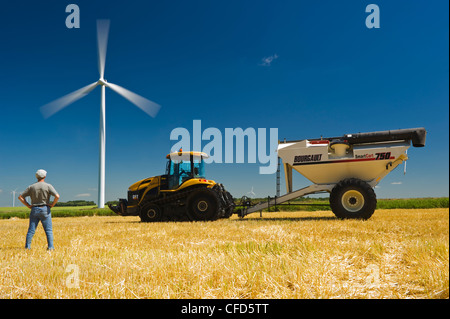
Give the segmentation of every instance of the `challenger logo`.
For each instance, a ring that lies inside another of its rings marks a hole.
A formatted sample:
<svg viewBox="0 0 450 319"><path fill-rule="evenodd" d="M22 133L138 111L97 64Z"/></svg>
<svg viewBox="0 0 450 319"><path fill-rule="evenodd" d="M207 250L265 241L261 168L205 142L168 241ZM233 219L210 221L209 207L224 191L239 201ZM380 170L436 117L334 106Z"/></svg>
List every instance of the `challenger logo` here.
<svg viewBox="0 0 450 319"><path fill-rule="evenodd" d="M295 156L294 159L294 163L299 163L312 162L316 162L321 160L322 154L316 154L312 155L305 155Z"/></svg>

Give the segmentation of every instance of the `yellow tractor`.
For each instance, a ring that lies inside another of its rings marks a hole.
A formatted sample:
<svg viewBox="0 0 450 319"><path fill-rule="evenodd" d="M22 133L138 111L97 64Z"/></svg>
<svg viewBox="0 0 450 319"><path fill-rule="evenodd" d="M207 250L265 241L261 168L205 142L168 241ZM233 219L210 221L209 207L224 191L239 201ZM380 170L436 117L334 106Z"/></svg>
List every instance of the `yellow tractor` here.
<svg viewBox="0 0 450 319"><path fill-rule="evenodd" d="M215 220L219 218L228 218L232 215L235 205L232 195L219 183L205 178L204 158L208 158L208 154L201 152L185 152L181 151L168 154L167 159L166 174L147 178L132 184L128 189L128 199L119 199L119 205L108 205L111 210L122 216L139 216L142 222L163 221L198 221Z"/></svg>

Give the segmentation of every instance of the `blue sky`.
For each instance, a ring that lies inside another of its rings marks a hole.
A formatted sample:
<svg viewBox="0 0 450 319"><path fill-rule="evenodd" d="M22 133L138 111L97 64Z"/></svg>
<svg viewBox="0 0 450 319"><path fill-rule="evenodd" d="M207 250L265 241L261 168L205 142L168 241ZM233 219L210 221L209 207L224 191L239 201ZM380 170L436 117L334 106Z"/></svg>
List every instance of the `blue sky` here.
<svg viewBox="0 0 450 319"><path fill-rule="evenodd" d="M278 128L279 139L299 139L402 128L425 127L428 131L426 148L410 148L406 176L399 167L382 181L376 191L379 198L448 196L449 79L448 8L447 1L205 1L26 1L3 3L0 10L0 106L3 121L0 130L0 206L12 206L11 190L22 191L34 181L34 172L41 167L49 171L47 180L61 193L61 201L81 199L97 201L98 165L98 144L100 89L96 89L87 96L45 120L38 109L43 105L97 80L96 19L111 19L105 78L163 106L156 118L152 118L108 88L106 94L106 201L125 197L128 185L145 177L164 174L165 156L176 141L169 140L170 132L178 126L192 130L193 119L201 119L203 128L215 127L224 132L225 128ZM275 175L259 175L258 164L211 164L207 166L207 177L223 183L236 198L252 190L258 196L275 195ZM366 5L376 3L380 9L381 29L369 29L365 27ZM66 29L66 5L76 3L80 9L80 29ZM296 172L293 187L306 187L310 182ZM263 58L275 57L270 63L264 63Z"/></svg>

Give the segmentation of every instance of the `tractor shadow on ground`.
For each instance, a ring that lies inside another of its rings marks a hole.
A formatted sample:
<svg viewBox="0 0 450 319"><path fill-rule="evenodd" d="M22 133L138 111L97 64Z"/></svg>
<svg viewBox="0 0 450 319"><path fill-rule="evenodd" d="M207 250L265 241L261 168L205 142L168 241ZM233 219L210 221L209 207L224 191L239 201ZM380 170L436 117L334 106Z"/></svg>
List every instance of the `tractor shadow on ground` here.
<svg viewBox="0 0 450 319"><path fill-rule="evenodd" d="M307 216L303 217L277 217L273 218L269 217L247 217L231 220L234 222L239 222L258 221L256 222L263 221L319 221L334 220L338 221L339 219L333 216Z"/></svg>
<svg viewBox="0 0 450 319"><path fill-rule="evenodd" d="M107 221L104 223L109 224L125 224L123 223L127 224L142 223L140 220L134 220L132 221L124 219L123 221Z"/></svg>
<svg viewBox="0 0 450 319"><path fill-rule="evenodd" d="M226 220L233 222L247 222L254 221L258 222L277 221L301 222L304 221L337 221L341 220L333 216L315 216L293 217L265 217L256 216L252 217L248 217L233 219L219 219L215 221ZM128 220L124 219L123 221L107 221L106 224L141 224L164 223L172 223L176 222L185 223L191 223L196 221L181 220L177 221L163 221L143 222L139 220ZM200 222L205 222L203 221L197 221ZM216 222L214 221L208 221L211 222Z"/></svg>

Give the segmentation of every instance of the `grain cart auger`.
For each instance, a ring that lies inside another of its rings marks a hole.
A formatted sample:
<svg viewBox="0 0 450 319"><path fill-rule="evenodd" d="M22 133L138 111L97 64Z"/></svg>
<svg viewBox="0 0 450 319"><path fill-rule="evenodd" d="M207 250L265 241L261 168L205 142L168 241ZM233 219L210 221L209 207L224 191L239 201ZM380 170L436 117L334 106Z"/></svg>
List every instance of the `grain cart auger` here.
<svg viewBox="0 0 450 319"><path fill-rule="evenodd" d="M280 142L277 149L278 155L283 162L287 192L285 195L254 205L249 201L242 201L240 206L244 207L236 212L241 217L299 197L315 193L330 192L329 202L333 213L339 218L369 219L375 211L377 202L374 188L384 177L407 159L407 150L411 144L415 147L425 147L426 130L422 128L396 130L352 134L347 134L341 137L310 139ZM313 185L294 191L292 187L292 169L294 169L311 181Z"/></svg>
<svg viewBox="0 0 450 319"><path fill-rule="evenodd" d="M223 185L212 180L207 180L205 176L204 163L203 159L208 157L207 153L197 152L180 152L167 154L166 174L147 178L133 184L129 187L127 199L119 199L119 205L108 205L111 210L122 216L139 216L143 222L160 221L205 220L215 220L219 218L228 218L233 214L234 204L233 198Z"/></svg>

